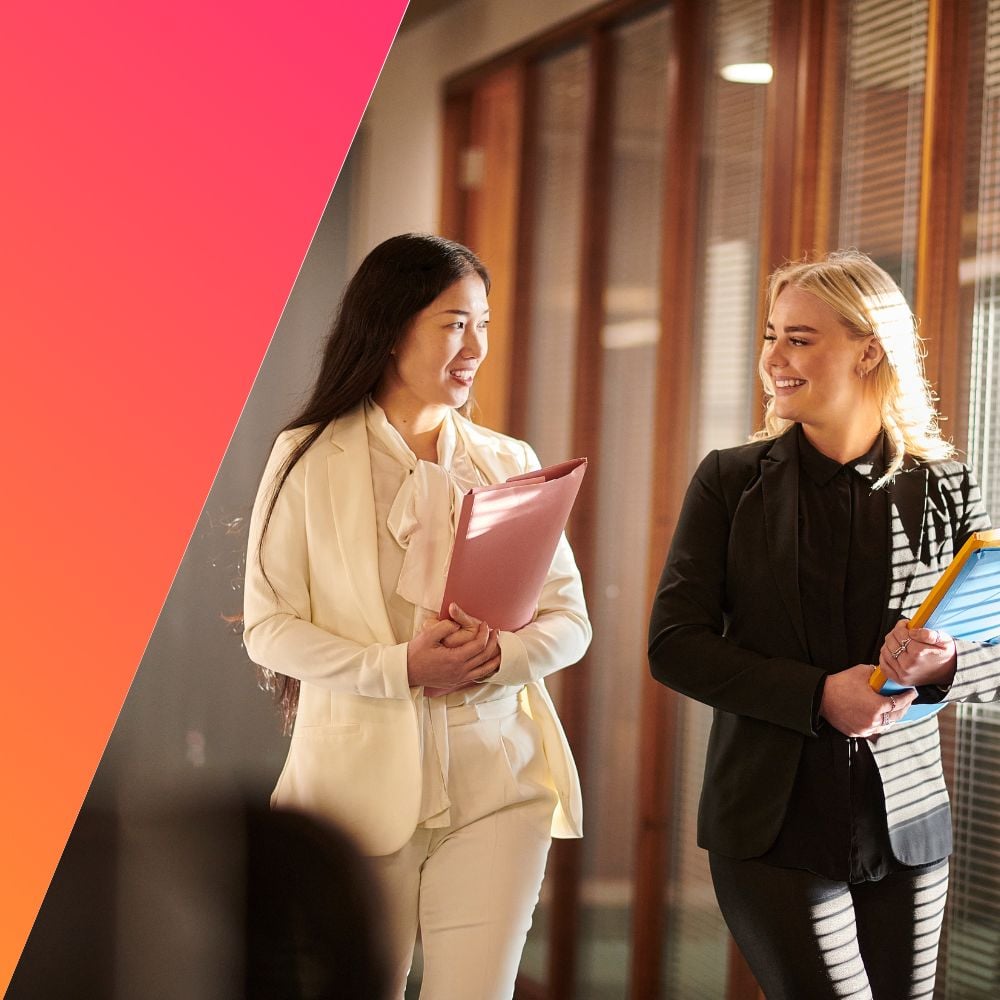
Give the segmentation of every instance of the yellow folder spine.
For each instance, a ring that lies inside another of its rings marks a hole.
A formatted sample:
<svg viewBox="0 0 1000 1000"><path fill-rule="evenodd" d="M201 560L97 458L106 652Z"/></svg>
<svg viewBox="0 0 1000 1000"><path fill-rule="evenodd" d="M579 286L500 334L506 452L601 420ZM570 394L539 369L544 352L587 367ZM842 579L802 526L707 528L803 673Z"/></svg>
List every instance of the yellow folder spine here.
<svg viewBox="0 0 1000 1000"><path fill-rule="evenodd" d="M1000 544L1000 529L993 529L972 534L938 580L908 623L908 627L914 629L923 626L948 592L965 564L972 554L982 548ZM869 680L869 684L874 691L879 692L888 679L889 679L877 665Z"/></svg>

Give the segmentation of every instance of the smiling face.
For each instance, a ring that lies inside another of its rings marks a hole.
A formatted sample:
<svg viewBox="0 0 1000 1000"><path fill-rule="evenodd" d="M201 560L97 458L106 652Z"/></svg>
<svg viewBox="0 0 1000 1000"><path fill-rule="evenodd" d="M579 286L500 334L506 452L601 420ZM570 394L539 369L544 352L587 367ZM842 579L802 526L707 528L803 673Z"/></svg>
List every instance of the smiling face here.
<svg viewBox="0 0 1000 1000"><path fill-rule="evenodd" d="M487 328L489 316L486 288L478 274L472 273L459 279L415 316L395 348L376 395L383 408L406 412L409 424L436 427L443 418L445 408L458 408L468 401L476 371L487 355Z"/></svg>
<svg viewBox="0 0 1000 1000"><path fill-rule="evenodd" d="M878 422L878 410L867 377L883 357L882 347L873 335L860 336L846 325L835 309L814 295L789 285L777 296L768 319L761 359L761 368L773 385L775 414L782 419L801 423L807 432L811 430L826 435L848 431L862 421L870 425L873 414Z"/></svg>

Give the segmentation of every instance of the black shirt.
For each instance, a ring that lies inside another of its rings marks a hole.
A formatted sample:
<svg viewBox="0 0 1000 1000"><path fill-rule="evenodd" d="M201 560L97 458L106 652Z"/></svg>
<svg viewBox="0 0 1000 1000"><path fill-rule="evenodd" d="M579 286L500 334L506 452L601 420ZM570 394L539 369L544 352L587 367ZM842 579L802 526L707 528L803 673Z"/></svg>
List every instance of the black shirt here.
<svg viewBox="0 0 1000 1000"><path fill-rule="evenodd" d="M812 447L799 425L799 584L811 663L834 673L860 663L877 664L889 579L889 513L886 491L871 488L885 470L885 438L881 434L866 454L842 465ZM761 860L778 866L804 869L833 880L854 882L879 879L903 867L891 853L880 777L867 740L847 738L819 719L816 738L805 741L786 815L777 839Z"/></svg>

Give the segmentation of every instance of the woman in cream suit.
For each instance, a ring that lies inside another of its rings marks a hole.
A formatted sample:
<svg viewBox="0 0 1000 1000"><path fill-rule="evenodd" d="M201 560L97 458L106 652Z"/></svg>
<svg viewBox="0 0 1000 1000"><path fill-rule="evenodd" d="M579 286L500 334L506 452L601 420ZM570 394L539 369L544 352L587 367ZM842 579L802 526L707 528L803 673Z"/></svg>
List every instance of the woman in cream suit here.
<svg viewBox="0 0 1000 1000"><path fill-rule="evenodd" d="M277 438L252 514L245 598L245 645L252 659L272 675L289 723L294 718L290 752L271 801L330 817L355 836L383 883L388 911L386 931L401 995L419 929L424 953L423 999L488 1000L511 997L519 959L539 891L551 837L581 836L580 788L572 756L544 685L545 676L581 659L591 636L579 575L565 537L561 540L532 622L515 633L496 631L452 605L449 619L437 620L461 493L539 467L528 445L478 426L464 417L477 369L486 357L489 277L482 263L465 247L434 237L410 234L386 240L369 254L346 289L311 398L300 416Z"/></svg>

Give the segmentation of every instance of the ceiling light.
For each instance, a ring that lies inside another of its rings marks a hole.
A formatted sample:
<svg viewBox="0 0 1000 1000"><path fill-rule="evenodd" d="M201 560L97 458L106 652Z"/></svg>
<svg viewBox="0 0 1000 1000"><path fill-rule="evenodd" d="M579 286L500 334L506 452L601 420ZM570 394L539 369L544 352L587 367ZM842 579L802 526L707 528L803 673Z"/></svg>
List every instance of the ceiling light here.
<svg viewBox="0 0 1000 1000"><path fill-rule="evenodd" d="M773 77L773 69L769 63L735 63L721 67L720 74L728 82L752 84L765 84L770 83Z"/></svg>

